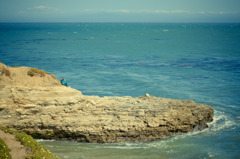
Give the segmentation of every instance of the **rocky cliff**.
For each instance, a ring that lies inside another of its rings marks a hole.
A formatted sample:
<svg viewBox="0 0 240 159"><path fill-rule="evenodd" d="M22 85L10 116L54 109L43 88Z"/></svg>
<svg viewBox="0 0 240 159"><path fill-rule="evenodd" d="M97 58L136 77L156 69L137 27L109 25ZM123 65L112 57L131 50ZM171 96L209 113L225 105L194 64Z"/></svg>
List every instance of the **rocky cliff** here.
<svg viewBox="0 0 240 159"><path fill-rule="evenodd" d="M177 100L150 96L149 94L139 97L103 97L82 95L80 91L68 87L62 86L57 78L53 75L41 70L25 67L9 67L0 62L0 125L25 131L33 136L38 138L55 139L68 139L83 142L96 142L100 143L109 142L136 141L149 141L176 134L189 132L195 130L199 130L207 128L207 123L212 121L214 112L212 107L202 104L198 104L193 101L187 100Z"/></svg>

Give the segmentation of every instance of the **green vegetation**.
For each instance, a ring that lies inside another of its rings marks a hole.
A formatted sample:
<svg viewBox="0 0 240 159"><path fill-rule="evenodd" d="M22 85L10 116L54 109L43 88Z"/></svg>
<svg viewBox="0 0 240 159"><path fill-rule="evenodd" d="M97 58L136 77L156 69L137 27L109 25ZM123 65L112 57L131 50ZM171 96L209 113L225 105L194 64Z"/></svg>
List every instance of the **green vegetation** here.
<svg viewBox="0 0 240 159"><path fill-rule="evenodd" d="M17 139L21 142L22 145L31 149L32 155L31 153L29 157L28 155L28 159L37 159L41 158L52 159L58 159L58 157L50 152L50 151L43 146L30 136L23 132L19 132L11 130L7 128L0 127L0 129L6 132L7 133L13 134L16 138Z"/></svg>
<svg viewBox="0 0 240 159"><path fill-rule="evenodd" d="M12 158L10 154L10 150L7 146L5 142L0 138L0 159L11 159Z"/></svg>
<svg viewBox="0 0 240 159"><path fill-rule="evenodd" d="M45 71L35 68L31 68L28 72L28 75L32 77L35 76L45 77L46 73Z"/></svg>

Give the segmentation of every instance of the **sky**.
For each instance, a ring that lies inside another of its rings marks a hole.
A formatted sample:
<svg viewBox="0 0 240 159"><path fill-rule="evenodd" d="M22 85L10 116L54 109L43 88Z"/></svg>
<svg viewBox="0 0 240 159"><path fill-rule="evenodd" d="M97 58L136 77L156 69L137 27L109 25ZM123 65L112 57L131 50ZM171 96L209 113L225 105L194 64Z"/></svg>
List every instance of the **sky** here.
<svg viewBox="0 0 240 159"><path fill-rule="evenodd" d="M240 22L240 0L0 0L0 22Z"/></svg>

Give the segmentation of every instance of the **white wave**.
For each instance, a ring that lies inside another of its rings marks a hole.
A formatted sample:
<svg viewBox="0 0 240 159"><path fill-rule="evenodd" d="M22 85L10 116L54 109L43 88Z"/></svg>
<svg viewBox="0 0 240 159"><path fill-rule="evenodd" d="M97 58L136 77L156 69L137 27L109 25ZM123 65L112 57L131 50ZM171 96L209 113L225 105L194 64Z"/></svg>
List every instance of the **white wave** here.
<svg viewBox="0 0 240 159"><path fill-rule="evenodd" d="M238 108L239 106L232 105L228 105L228 107L234 108Z"/></svg>
<svg viewBox="0 0 240 159"><path fill-rule="evenodd" d="M237 124L233 119L229 118L226 114L216 111L215 111L217 115L214 116L213 120L214 121L208 124L209 126L209 130L215 132L220 131L224 129L224 130L229 129L234 129L234 128Z"/></svg>
<svg viewBox="0 0 240 159"><path fill-rule="evenodd" d="M201 131L193 131L186 134L184 135L188 136L199 135L199 134L208 135L213 135L220 131L225 130L225 131L235 129L235 126L237 126L237 124L234 120L230 118L225 114L221 112L215 110L215 114L212 122L208 123L208 128L205 129Z"/></svg>
<svg viewBox="0 0 240 159"><path fill-rule="evenodd" d="M208 154L210 158L213 158L215 156L211 153L213 152L209 152Z"/></svg>
<svg viewBox="0 0 240 159"><path fill-rule="evenodd" d="M40 139L36 139L37 142L53 142L57 140L52 140Z"/></svg>
<svg viewBox="0 0 240 159"><path fill-rule="evenodd" d="M237 123L232 119L225 114L221 112L217 111L214 112L216 113L215 115L212 122L207 124L209 127L201 131L194 131L184 134L176 135L171 137L167 137L164 139L159 140L154 142L151 142L146 145L148 145L147 148L152 147L158 147L165 149L171 147L178 144L175 144L179 142L182 144L184 144L184 142L182 142L185 138L192 136L192 137L202 135L214 135L219 132L225 130L223 131L228 131L234 129L237 125Z"/></svg>

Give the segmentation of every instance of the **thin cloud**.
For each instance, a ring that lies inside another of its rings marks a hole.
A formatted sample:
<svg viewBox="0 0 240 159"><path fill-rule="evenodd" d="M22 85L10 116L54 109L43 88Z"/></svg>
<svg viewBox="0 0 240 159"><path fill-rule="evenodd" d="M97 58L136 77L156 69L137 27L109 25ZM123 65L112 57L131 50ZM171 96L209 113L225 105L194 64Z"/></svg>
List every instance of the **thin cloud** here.
<svg viewBox="0 0 240 159"><path fill-rule="evenodd" d="M198 12L198 14L211 14L224 15L229 15L240 14L240 12L229 12L221 11L217 11L213 12L215 11L210 11L206 12L202 11L203 12Z"/></svg>
<svg viewBox="0 0 240 159"><path fill-rule="evenodd" d="M105 13L132 13L132 11L125 9L114 10L100 9L85 9L84 12L93 13L100 13L98 12L102 13L100 12Z"/></svg>
<svg viewBox="0 0 240 159"><path fill-rule="evenodd" d="M36 9L53 9L51 7L43 6L39 6L35 7L32 8Z"/></svg>
<svg viewBox="0 0 240 159"><path fill-rule="evenodd" d="M224 15L231 14L240 14L240 12L228 12L220 11L216 12L212 11L196 11L180 10L142 10L134 12L137 13L142 13L157 14L211 14L222 15L226 14Z"/></svg>
<svg viewBox="0 0 240 159"><path fill-rule="evenodd" d="M141 10L143 11L138 11L138 13L144 13L159 14L174 14L185 13L189 13L189 11L183 10Z"/></svg>
<svg viewBox="0 0 240 159"><path fill-rule="evenodd" d="M231 12L217 11L219 12L211 11L197 11L179 10L135 10L121 9L117 10L99 9L85 9L84 12L93 13L115 13L132 14L206 14L204 15L208 14L223 15L236 14L240 14L240 12Z"/></svg>
<svg viewBox="0 0 240 159"><path fill-rule="evenodd" d="M122 9L120 10L109 10L109 12L122 13L131 13L131 11L130 10Z"/></svg>
<svg viewBox="0 0 240 159"><path fill-rule="evenodd" d="M28 8L28 10L32 10L45 11L50 11L54 12L63 13L63 10L62 10L58 8L47 6L39 5L41 6L37 6L30 8Z"/></svg>

